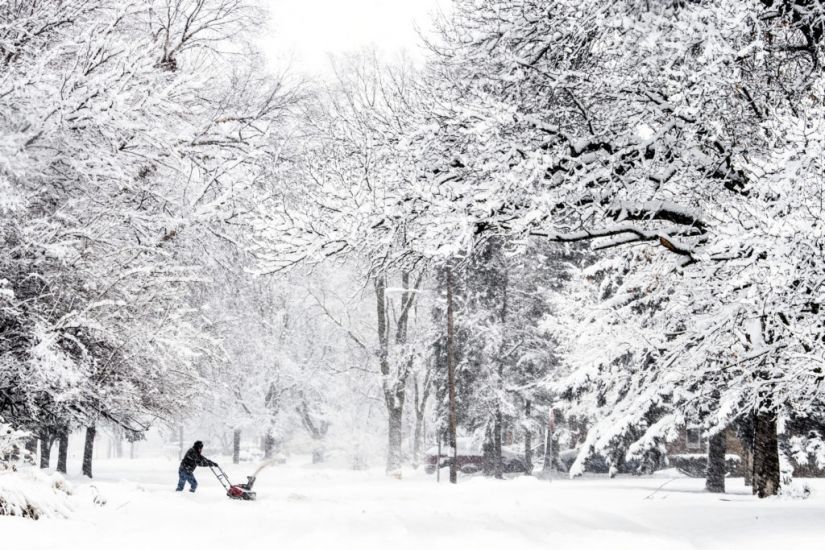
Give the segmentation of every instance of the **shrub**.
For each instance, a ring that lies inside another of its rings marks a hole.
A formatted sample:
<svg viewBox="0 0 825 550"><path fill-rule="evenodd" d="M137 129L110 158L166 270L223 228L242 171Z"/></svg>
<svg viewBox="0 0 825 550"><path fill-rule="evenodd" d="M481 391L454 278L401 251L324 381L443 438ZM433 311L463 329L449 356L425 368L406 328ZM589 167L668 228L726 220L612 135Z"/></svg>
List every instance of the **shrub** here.
<svg viewBox="0 0 825 550"><path fill-rule="evenodd" d="M707 454L676 454L668 456L669 467L676 468L686 475L693 477L705 477L707 469ZM735 454L725 454L726 475L731 476L739 476L743 475L743 470L741 458Z"/></svg>

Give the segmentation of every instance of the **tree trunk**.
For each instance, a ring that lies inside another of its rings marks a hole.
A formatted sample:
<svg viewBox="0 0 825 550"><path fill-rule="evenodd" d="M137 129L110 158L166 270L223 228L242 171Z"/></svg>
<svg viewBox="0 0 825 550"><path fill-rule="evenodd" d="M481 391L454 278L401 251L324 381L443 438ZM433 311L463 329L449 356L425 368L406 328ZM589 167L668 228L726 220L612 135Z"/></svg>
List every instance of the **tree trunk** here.
<svg viewBox="0 0 825 550"><path fill-rule="evenodd" d="M389 351L390 339L386 292L387 279L385 273L373 279L376 296L377 329L379 346L378 355L384 397L388 415L388 445L386 473L400 478L402 458L402 421L407 381L413 362L412 356L398 359L399 363L391 372L389 361ZM402 292L400 310L397 316L394 342L398 349L403 351L407 343L409 315L423 277L423 271L420 273L414 289L410 287L410 271L402 270L401 275Z"/></svg>
<svg viewBox="0 0 825 550"><path fill-rule="evenodd" d="M301 418L303 426L305 427L313 440L312 463L317 464L324 462L325 458L324 441L330 424L327 420L314 418L310 411L308 403L304 400L296 408ZM400 452L400 442L399 444L399 454Z"/></svg>
<svg viewBox="0 0 825 550"><path fill-rule="evenodd" d="M713 493L725 493L725 481L726 465L725 461L726 445L726 433L722 431L710 437L708 443L707 467L706 476L706 490Z"/></svg>
<svg viewBox="0 0 825 550"><path fill-rule="evenodd" d="M272 433L269 429L264 437L263 447L264 453L264 458L267 459L273 458L272 457L275 446L275 439Z"/></svg>
<svg viewBox="0 0 825 550"><path fill-rule="evenodd" d="M424 411L416 409L413 445L413 453L412 462L413 466L417 468L419 466L420 462L421 449L423 441L424 423Z"/></svg>
<svg viewBox="0 0 825 550"><path fill-rule="evenodd" d="M51 431L45 428L40 431L40 468L47 469L50 467L50 456L52 443L53 441Z"/></svg>
<svg viewBox="0 0 825 550"><path fill-rule="evenodd" d="M500 402L496 407L494 434L495 479L503 479L504 467L503 461L502 446L503 415ZM500 320L503 328L507 326L508 304L508 286L509 280L507 271L505 270L501 279L498 284L502 291L502 296L500 314ZM498 377L497 383L499 395L499 399L503 400L505 394L504 373L504 361L507 354L503 348L505 340L502 338L501 347L499 353L497 373Z"/></svg>
<svg viewBox="0 0 825 550"><path fill-rule="evenodd" d="M560 464L560 447L559 443L558 434L553 430L550 434L551 467L555 471L559 470Z"/></svg>
<svg viewBox="0 0 825 550"><path fill-rule="evenodd" d="M417 375L413 373L413 392L415 411L415 420L413 440L413 450L412 465L417 468L420 465L423 442L425 431L425 414L428 400L432 385L431 383L432 379L433 367L429 364L423 378L419 386L419 379Z"/></svg>
<svg viewBox="0 0 825 550"><path fill-rule="evenodd" d="M737 435L740 441L742 448L741 465L743 472L744 482L745 486L752 486L753 464L753 443L754 437L753 430L754 426L753 419L753 412L741 418L737 424Z"/></svg>
<svg viewBox="0 0 825 550"><path fill-rule="evenodd" d="M549 424L545 427L543 445L544 454L542 464L542 468L541 477L548 477L552 472L552 464L551 433Z"/></svg>
<svg viewBox="0 0 825 550"><path fill-rule="evenodd" d="M115 426L112 435L113 449L113 453L115 458L123 458L123 430L119 426Z"/></svg>
<svg viewBox="0 0 825 550"><path fill-rule="evenodd" d="M486 476L493 476L495 473L495 453L494 434L494 430L485 435L485 440L482 446L482 473Z"/></svg>
<svg viewBox="0 0 825 550"><path fill-rule="evenodd" d="M26 462L34 466L36 460L38 445L38 438L32 436L27 439L25 444L25 448L27 452L27 456L25 458Z"/></svg>
<svg viewBox="0 0 825 550"><path fill-rule="evenodd" d="M559 448L556 435L555 416L555 411L551 408L549 412L545 433L544 448L545 453L543 463L541 475L542 479L551 479L554 473L558 470L559 458Z"/></svg>
<svg viewBox="0 0 825 550"><path fill-rule="evenodd" d="M86 429L82 467L82 474L90 478L93 478L92 470L92 466L94 443L96 432L95 426L91 426Z"/></svg>
<svg viewBox="0 0 825 550"><path fill-rule="evenodd" d="M325 452L323 447L320 442L316 442L316 445L312 452L312 464L319 464L325 462Z"/></svg>
<svg viewBox="0 0 825 550"><path fill-rule="evenodd" d="M179 460L182 460L185 452L184 435L184 427L182 423L178 428L179 446Z"/></svg>
<svg viewBox="0 0 825 550"><path fill-rule="evenodd" d="M437 457L435 466L436 470L436 477L437 483L440 483L440 476L442 460L441 461L442 453L442 439L441 434L439 431L437 434Z"/></svg>
<svg viewBox="0 0 825 550"><path fill-rule="evenodd" d="M495 414L494 433L493 443L494 447L493 451L494 463L494 477L497 479L503 479L503 468L502 445L502 415L500 410L497 410Z"/></svg>
<svg viewBox="0 0 825 550"><path fill-rule="evenodd" d="M745 486L752 486L753 462L750 442L743 442L743 447L742 466Z"/></svg>
<svg viewBox="0 0 825 550"><path fill-rule="evenodd" d="M239 464L240 460L240 453L241 433L241 429L235 429L233 433L233 464Z"/></svg>
<svg viewBox="0 0 825 550"><path fill-rule="evenodd" d="M532 445L532 432L530 427L531 407L531 401L526 399L525 408L525 445L524 450L525 472L526 475L532 475L533 466Z"/></svg>
<svg viewBox="0 0 825 550"><path fill-rule="evenodd" d="M780 471L776 419L772 412L758 411L754 417L753 471L752 490L760 499L778 494L780 483Z"/></svg>
<svg viewBox="0 0 825 550"><path fill-rule="evenodd" d="M386 473L398 477L401 475L402 451L402 417L403 409L400 407L388 408L388 449Z"/></svg>
<svg viewBox="0 0 825 550"><path fill-rule="evenodd" d="M58 456L57 471L66 474L67 472L67 460L69 437L69 428L66 426L61 428L58 438Z"/></svg>
<svg viewBox="0 0 825 550"><path fill-rule="evenodd" d="M457 484L457 432L455 371L454 343L453 304L453 280L452 271L449 267L447 270L447 351L448 373L449 415L449 439L453 454L452 460L450 462L450 472L449 479L450 483Z"/></svg>
<svg viewBox="0 0 825 550"><path fill-rule="evenodd" d="M388 415L388 439L387 458L385 472L389 475L400 476L401 450L401 416L399 412L401 407L397 400L397 380L391 380L389 365L389 332L386 307L386 279L382 276L374 278L374 284L376 296L376 308L378 340L379 344L378 355L380 371L382 375L383 392Z"/></svg>

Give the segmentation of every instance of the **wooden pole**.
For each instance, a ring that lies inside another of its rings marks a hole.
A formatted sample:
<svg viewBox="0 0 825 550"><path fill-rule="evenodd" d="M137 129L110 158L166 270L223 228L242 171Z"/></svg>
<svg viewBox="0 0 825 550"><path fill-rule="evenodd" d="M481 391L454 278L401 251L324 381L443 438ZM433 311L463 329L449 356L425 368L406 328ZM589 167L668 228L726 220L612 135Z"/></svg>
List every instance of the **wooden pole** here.
<svg viewBox="0 0 825 550"><path fill-rule="evenodd" d="M457 484L457 439L456 432L457 428L456 411L455 365L454 350L453 299L453 278L451 268L447 268L447 345L448 375L449 407L449 432L450 444L452 447L453 455L450 467L450 483Z"/></svg>

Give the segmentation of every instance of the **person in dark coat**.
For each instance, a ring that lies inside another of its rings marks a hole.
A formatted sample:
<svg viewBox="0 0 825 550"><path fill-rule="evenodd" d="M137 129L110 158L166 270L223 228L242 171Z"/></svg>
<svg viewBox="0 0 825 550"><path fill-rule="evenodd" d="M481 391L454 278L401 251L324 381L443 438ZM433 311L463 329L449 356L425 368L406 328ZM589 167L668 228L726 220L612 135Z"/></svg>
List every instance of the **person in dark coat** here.
<svg viewBox="0 0 825 550"><path fill-rule="evenodd" d="M195 441L194 445L185 454L179 466L179 479L176 491L182 491L187 481L190 485L190 492L195 492L198 483L193 474L196 467L217 466L217 463L213 462L202 455L203 442L199 441Z"/></svg>

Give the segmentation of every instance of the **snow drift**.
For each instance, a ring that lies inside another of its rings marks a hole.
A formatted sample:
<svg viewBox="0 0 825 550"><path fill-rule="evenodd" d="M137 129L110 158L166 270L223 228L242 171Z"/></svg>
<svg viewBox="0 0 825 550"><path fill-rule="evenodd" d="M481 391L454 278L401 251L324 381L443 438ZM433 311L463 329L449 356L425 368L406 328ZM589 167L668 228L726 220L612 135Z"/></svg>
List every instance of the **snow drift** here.
<svg viewBox="0 0 825 550"><path fill-rule="evenodd" d="M49 518L68 518L72 510L70 499L73 490L63 477L58 474L48 473L32 467L21 469L0 471L0 516L16 516L34 519Z"/></svg>

